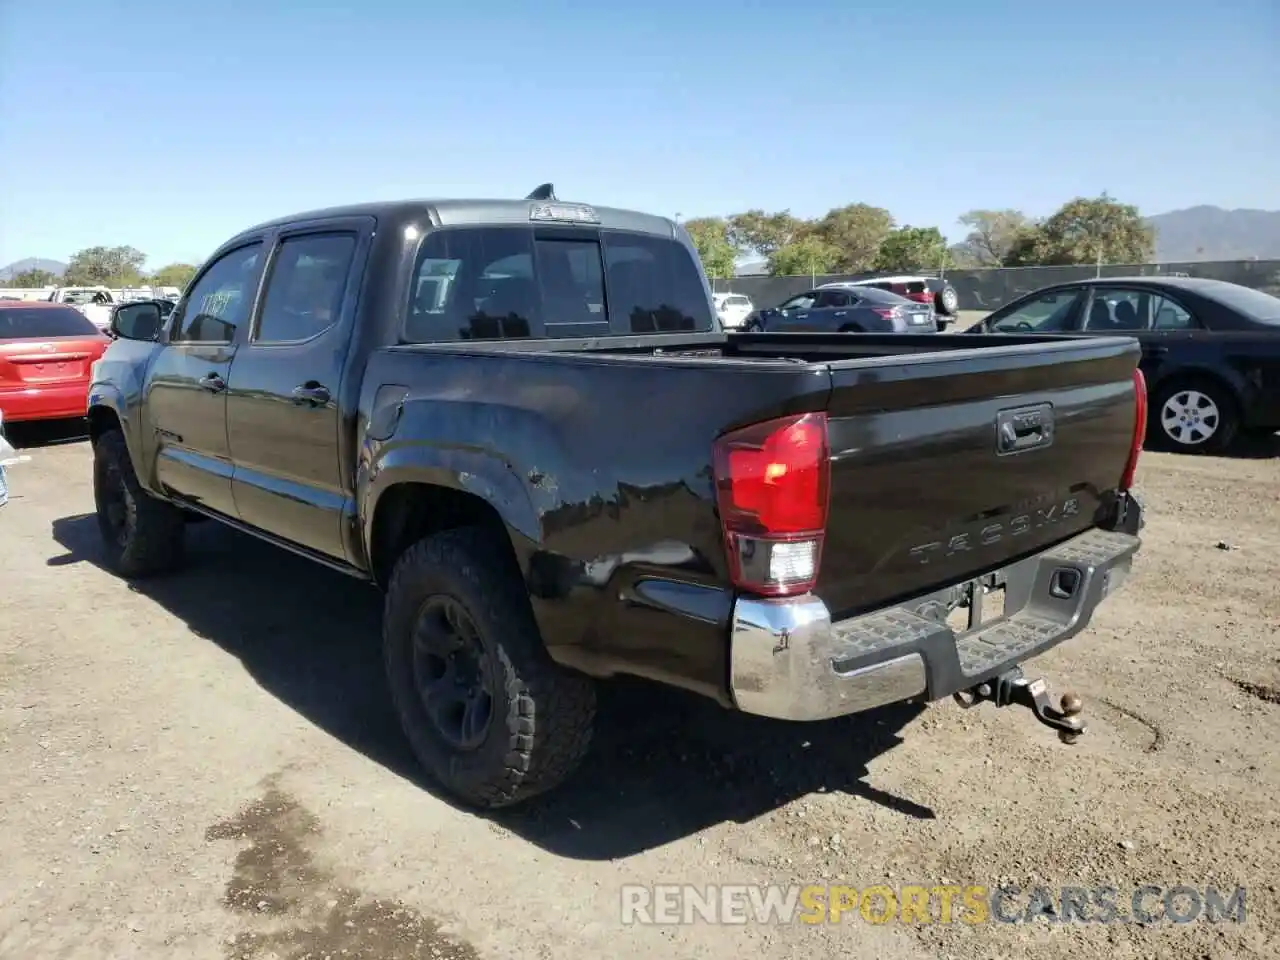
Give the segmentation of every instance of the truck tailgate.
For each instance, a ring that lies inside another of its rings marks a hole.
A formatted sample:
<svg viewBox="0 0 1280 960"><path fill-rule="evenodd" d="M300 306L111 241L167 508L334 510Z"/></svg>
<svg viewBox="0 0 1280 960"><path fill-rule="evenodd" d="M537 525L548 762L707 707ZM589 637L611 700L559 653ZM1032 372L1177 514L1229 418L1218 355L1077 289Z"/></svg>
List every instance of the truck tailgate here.
<svg viewBox="0 0 1280 960"><path fill-rule="evenodd" d="M832 390L827 407L831 462L829 519L816 593L838 617L996 569L1105 521L1132 449L1136 413L1134 373L1141 352L1132 340L1089 341L986 347L980 361L954 352L831 363Z"/></svg>

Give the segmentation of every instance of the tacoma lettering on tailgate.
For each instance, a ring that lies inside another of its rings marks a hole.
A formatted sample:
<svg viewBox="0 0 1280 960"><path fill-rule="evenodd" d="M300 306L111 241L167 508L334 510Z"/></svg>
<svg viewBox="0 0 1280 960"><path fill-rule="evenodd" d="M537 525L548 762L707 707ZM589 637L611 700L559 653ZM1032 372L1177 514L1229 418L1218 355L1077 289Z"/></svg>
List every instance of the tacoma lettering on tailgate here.
<svg viewBox="0 0 1280 960"><path fill-rule="evenodd" d="M955 534L947 538L933 541L910 548L908 554L922 564L927 564L933 559L949 557L955 554L993 545L1078 515L1080 507L1078 499L1071 498L1058 503L1025 511L1001 521L986 521L980 526L974 524L973 529Z"/></svg>

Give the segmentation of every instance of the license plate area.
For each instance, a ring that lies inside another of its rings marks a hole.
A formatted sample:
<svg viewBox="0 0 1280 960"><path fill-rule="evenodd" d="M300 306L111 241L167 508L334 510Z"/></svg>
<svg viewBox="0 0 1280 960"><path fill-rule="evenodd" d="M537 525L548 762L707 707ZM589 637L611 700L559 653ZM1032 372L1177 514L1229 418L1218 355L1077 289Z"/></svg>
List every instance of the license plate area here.
<svg viewBox="0 0 1280 960"><path fill-rule="evenodd" d="M958 635L989 625L1005 616L1006 587L992 575L963 585L961 603L949 612L946 620L948 627Z"/></svg>

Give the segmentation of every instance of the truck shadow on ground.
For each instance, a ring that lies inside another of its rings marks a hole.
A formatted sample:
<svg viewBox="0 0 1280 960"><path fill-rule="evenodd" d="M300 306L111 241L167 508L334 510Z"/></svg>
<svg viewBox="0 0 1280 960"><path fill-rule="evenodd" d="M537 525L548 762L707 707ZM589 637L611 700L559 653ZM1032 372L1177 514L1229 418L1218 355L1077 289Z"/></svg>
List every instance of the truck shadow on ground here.
<svg viewBox="0 0 1280 960"><path fill-rule="evenodd" d="M517 809L487 815L493 822L552 853L576 859L614 859L660 846L724 821L746 822L815 791L844 792L919 819L933 819L931 809L876 789L864 780L868 762L903 741L898 732L924 708L918 705L894 706L852 719L813 724L789 724L733 713L696 696L639 681L602 683L600 720L593 750L577 775L562 789ZM178 573L129 586L183 620L192 632L235 655L263 688L338 740L439 797L439 791L419 770L390 705L380 654L381 595L370 587L212 522L190 526L188 564ZM47 560L50 567L102 562L95 516L81 515L55 520L52 534L67 553Z"/></svg>

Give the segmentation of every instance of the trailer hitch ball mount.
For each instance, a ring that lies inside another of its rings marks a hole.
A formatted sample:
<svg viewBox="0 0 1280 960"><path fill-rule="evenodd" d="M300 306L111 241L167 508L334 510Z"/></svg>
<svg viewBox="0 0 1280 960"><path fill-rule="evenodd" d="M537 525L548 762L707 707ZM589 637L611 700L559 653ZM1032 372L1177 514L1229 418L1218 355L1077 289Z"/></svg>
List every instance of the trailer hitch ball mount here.
<svg viewBox="0 0 1280 960"><path fill-rule="evenodd" d="M1057 709L1051 703L1047 684L1041 677L1033 680L1024 676L1020 668L1014 668L968 690L955 693L953 698L963 708L968 709L984 701L991 701L998 707L1017 705L1029 708L1039 722L1056 730L1062 743L1075 743L1087 730L1082 714L1083 702L1079 696L1070 692L1063 695Z"/></svg>

